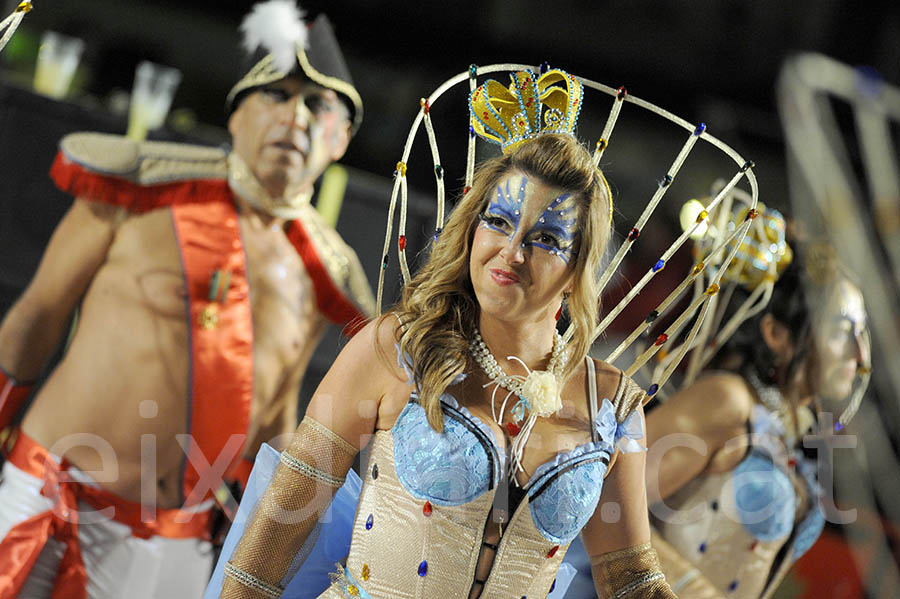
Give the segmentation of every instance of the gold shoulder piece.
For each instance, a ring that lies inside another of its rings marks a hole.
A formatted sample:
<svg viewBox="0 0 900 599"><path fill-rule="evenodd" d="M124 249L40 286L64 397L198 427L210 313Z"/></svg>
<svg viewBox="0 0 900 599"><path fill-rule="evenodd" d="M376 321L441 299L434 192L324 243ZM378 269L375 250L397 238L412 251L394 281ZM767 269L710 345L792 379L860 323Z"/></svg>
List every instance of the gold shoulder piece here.
<svg viewBox="0 0 900 599"><path fill-rule="evenodd" d="M327 224L310 204L306 204L300 217L305 228L333 282L368 318L373 318L375 311L375 299L364 271L355 252L332 227Z"/></svg>
<svg viewBox="0 0 900 599"><path fill-rule="evenodd" d="M130 139L121 136L90 132L79 132L65 136L60 143L60 150L67 160L99 174L128 177L138 169L140 144Z"/></svg>
<svg viewBox="0 0 900 599"><path fill-rule="evenodd" d="M122 136L91 132L81 132L68 135L60 141L60 150L68 160L98 174L117 177L142 185L153 185L192 179L225 179L227 172L225 152L221 149L196 145L165 142L137 142Z"/></svg>
<svg viewBox="0 0 900 599"><path fill-rule="evenodd" d="M642 388L632 379L623 372L619 384L613 403L617 420L620 424L625 420L634 409L642 405L644 397L646 396L646 391Z"/></svg>

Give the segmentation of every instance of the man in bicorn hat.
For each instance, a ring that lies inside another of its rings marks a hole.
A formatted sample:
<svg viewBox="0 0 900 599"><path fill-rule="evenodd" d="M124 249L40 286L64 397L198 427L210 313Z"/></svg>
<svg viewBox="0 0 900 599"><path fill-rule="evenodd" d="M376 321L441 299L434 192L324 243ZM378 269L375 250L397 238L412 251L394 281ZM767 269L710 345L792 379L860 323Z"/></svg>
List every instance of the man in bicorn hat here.
<svg viewBox="0 0 900 599"><path fill-rule="evenodd" d="M255 6L242 25L251 65L226 99L234 151L82 133L64 137L51 174L58 186L77 198L51 238L34 279L0 325L0 424L6 456L0 493L0 599L11 597L201 597L212 566L211 532L215 491L239 473L261 444L296 428L299 387L310 357L330 319L350 334L371 315L374 301L357 257L310 204L314 183L328 165L342 156L361 119L363 109L328 21L322 16L307 26L293 0L272 0ZM65 356L38 390L29 387L64 336L73 310L80 305L79 321ZM25 398L35 396L23 416Z"/></svg>

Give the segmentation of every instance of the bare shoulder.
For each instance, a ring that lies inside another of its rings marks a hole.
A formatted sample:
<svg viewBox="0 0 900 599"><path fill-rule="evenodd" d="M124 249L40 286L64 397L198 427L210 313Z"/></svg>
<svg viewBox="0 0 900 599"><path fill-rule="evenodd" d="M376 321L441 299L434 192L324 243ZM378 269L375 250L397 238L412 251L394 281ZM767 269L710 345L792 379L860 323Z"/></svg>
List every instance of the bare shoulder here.
<svg viewBox="0 0 900 599"><path fill-rule="evenodd" d="M634 410L642 407L647 393L633 380L617 367L597 359L593 360L595 366L598 400L607 398L614 404L617 420L622 421Z"/></svg>
<svg viewBox="0 0 900 599"><path fill-rule="evenodd" d="M341 352L338 360L344 363L344 368L349 367L361 374L365 373L368 381L375 378L389 378L403 381L407 380L404 372L397 357L397 340L399 329L399 323L393 315L388 314L374 319L368 323L353 336Z"/></svg>
<svg viewBox="0 0 900 599"><path fill-rule="evenodd" d="M112 231L118 224L129 215L123 207L90 200L79 196L73 203L65 217L66 221L77 228L82 235L85 229L93 233L98 230Z"/></svg>
<svg viewBox="0 0 900 599"><path fill-rule="evenodd" d="M373 339L373 345L383 366L397 378L405 382L408 378L399 358L399 340L402 326L398 318L392 312L374 319L368 326L374 326Z"/></svg>
<svg viewBox="0 0 900 599"><path fill-rule="evenodd" d="M350 338L342 353L349 353L361 358L364 357L368 360L372 359L380 352L391 346L393 331L385 317L381 317L372 320Z"/></svg>
<svg viewBox="0 0 900 599"><path fill-rule="evenodd" d="M738 374L727 372L716 372L707 374L679 393L689 396L693 402L700 403L722 423L742 425L748 418L756 400L744 379Z"/></svg>
<svg viewBox="0 0 900 599"><path fill-rule="evenodd" d="M707 373L690 385L680 390L671 398L650 412L647 418L649 431L651 440L670 432L686 432L696 434L710 442L719 445L742 433L749 418L755 399L740 375L724 372Z"/></svg>
<svg viewBox="0 0 900 599"><path fill-rule="evenodd" d="M356 333L346 344L317 388L306 413L353 443L363 443L362 439L373 431L385 397L391 397L398 378L395 373L397 361L388 359L394 355L392 326L388 318L379 318L370 322Z"/></svg>

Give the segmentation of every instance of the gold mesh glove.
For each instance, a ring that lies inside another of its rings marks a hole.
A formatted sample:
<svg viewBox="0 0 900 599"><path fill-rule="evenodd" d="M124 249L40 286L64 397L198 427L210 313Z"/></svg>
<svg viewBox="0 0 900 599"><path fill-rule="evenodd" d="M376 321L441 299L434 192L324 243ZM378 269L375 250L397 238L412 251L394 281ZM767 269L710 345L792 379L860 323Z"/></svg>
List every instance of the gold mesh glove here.
<svg viewBox="0 0 900 599"><path fill-rule="evenodd" d="M225 567L225 577L221 597L225 599L249 599L276 598L281 596L283 579L293 564L294 558L322 514L326 511L358 452L356 448L320 423L308 416L301 423L291 444L281 455L281 463L261 499L237 547Z"/></svg>
<svg viewBox="0 0 900 599"><path fill-rule="evenodd" d="M628 598L655 599L676 598L666 581L660 568L656 553L649 542L644 544L591 558L592 572L598 594L606 599L624 599Z"/></svg>

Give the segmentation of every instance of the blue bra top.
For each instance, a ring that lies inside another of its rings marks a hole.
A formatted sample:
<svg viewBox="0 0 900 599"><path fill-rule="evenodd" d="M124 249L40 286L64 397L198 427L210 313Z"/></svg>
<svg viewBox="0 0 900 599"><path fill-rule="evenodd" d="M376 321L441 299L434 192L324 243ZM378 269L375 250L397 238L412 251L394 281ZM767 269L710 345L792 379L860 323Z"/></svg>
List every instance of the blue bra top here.
<svg viewBox="0 0 900 599"><path fill-rule="evenodd" d="M493 431L447 392L441 398L444 432L438 433L428 424L427 417L414 392L392 428L394 466L398 479L408 493L417 499L430 501L436 505L453 506L465 504L506 482L507 461L505 451L498 445ZM616 443L626 451L634 450L626 443L642 436L642 423L636 411L622 425L617 422L612 401L606 398L597 410L595 388L592 392L592 441L560 455L537 469L523 488L529 499L529 507L535 526L547 540L559 544L569 544L592 516L599 500L604 476ZM616 399L620 399L624 384L620 383ZM589 370L593 371L593 362L588 358Z"/></svg>
<svg viewBox="0 0 900 599"><path fill-rule="evenodd" d="M787 537L794 530L797 498L792 479L789 473L788 458L783 444L784 434L783 426L766 408L756 405L754 409L753 428L754 436L752 450L733 471L735 505L742 525L756 538L762 541L773 541ZM809 548L821 532L824 522L824 516L818 501L818 486L815 480L815 464L798 452L793 455L797 471L808 488L813 506L798 523L793 544L793 556L796 560Z"/></svg>

